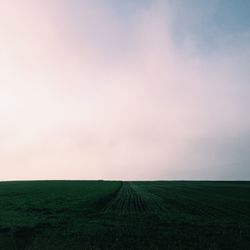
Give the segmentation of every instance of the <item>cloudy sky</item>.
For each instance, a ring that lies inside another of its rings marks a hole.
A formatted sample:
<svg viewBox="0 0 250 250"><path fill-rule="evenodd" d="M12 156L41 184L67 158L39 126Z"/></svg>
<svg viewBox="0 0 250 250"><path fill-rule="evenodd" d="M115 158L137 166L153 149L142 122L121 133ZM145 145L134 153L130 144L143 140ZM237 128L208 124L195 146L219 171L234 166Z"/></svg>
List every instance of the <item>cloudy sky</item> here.
<svg viewBox="0 0 250 250"><path fill-rule="evenodd" d="M0 0L0 180L27 179L250 179L250 0L129 0L125 1L111 0Z"/></svg>

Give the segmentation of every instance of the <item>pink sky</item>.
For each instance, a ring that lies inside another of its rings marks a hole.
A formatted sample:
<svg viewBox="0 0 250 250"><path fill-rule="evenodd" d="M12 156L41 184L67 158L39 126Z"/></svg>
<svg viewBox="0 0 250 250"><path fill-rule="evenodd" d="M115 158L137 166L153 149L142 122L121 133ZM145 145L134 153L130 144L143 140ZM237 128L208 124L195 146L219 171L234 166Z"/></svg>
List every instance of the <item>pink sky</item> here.
<svg viewBox="0 0 250 250"><path fill-rule="evenodd" d="M190 33L181 46L176 43L172 30L173 21L178 17L176 10L161 1L156 1L147 8L139 8L125 20L118 16L113 6L104 1L82 1L80 12L73 8L69 2L60 1L18 0L0 0L0 161L1 179L191 179L205 179L250 178L250 173L246 165L250 133L250 118L249 114L250 96L249 75L248 70L250 54L250 46L245 42L250 33L241 34L237 43L219 36L217 53L203 54L197 47L196 41ZM240 167L240 174L234 175Z"/></svg>

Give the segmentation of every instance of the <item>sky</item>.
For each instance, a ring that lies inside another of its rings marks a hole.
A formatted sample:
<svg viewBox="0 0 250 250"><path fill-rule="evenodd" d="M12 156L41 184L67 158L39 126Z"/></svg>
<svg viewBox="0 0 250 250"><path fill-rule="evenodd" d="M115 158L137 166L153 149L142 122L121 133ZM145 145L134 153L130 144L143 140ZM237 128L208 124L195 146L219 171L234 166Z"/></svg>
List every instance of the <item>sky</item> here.
<svg viewBox="0 0 250 250"><path fill-rule="evenodd" d="M0 0L0 180L65 179L178 180L250 180L250 1L246 0L130 0L124 1L108 0Z"/></svg>

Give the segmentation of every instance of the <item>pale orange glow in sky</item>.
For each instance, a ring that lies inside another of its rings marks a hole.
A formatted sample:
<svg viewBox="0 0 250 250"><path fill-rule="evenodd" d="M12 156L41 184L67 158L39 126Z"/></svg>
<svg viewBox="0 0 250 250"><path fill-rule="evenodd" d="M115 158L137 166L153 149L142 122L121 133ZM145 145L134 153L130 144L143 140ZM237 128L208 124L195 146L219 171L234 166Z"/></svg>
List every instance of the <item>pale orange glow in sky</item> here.
<svg viewBox="0 0 250 250"><path fill-rule="evenodd" d="M178 6L171 5L166 1L154 1L146 7L138 6L132 13L118 14L115 4L104 1L79 1L0 0L0 164L1 180L16 179L242 179L249 178L250 118L248 108L250 104L250 91L248 67L250 63L250 29L238 34L237 41L222 35L216 38L217 44L212 53L204 53L205 49L200 49L197 41L190 31L181 45L177 43L173 30L173 24L178 17ZM198 15L210 17L211 13L201 9Z"/></svg>

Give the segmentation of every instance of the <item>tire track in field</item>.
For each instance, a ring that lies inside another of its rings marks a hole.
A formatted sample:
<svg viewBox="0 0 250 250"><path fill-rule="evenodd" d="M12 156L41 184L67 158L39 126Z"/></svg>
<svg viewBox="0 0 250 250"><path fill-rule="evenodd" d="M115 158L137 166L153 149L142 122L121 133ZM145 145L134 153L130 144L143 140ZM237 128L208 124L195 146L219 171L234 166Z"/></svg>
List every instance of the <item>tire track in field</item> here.
<svg viewBox="0 0 250 250"><path fill-rule="evenodd" d="M157 195L150 192L143 187L135 183L131 183L132 188L139 194L147 205L147 210L148 212L158 214L158 213L166 210L166 207L164 206L164 202L162 198Z"/></svg>
<svg viewBox="0 0 250 250"><path fill-rule="evenodd" d="M118 193L109 204L108 203L105 209L105 212L117 212L122 214L131 213L146 212L149 208L147 203L145 199L143 197L133 186L130 182L123 182L122 186L119 191Z"/></svg>
<svg viewBox="0 0 250 250"><path fill-rule="evenodd" d="M165 209L162 205L162 200L157 196L153 194L146 191L146 190L135 183L131 182L123 182L121 187L119 191L115 197L107 204L104 210L106 212L116 212L121 214L134 213L140 213L144 212L149 213L157 213L160 211L166 210Z"/></svg>

